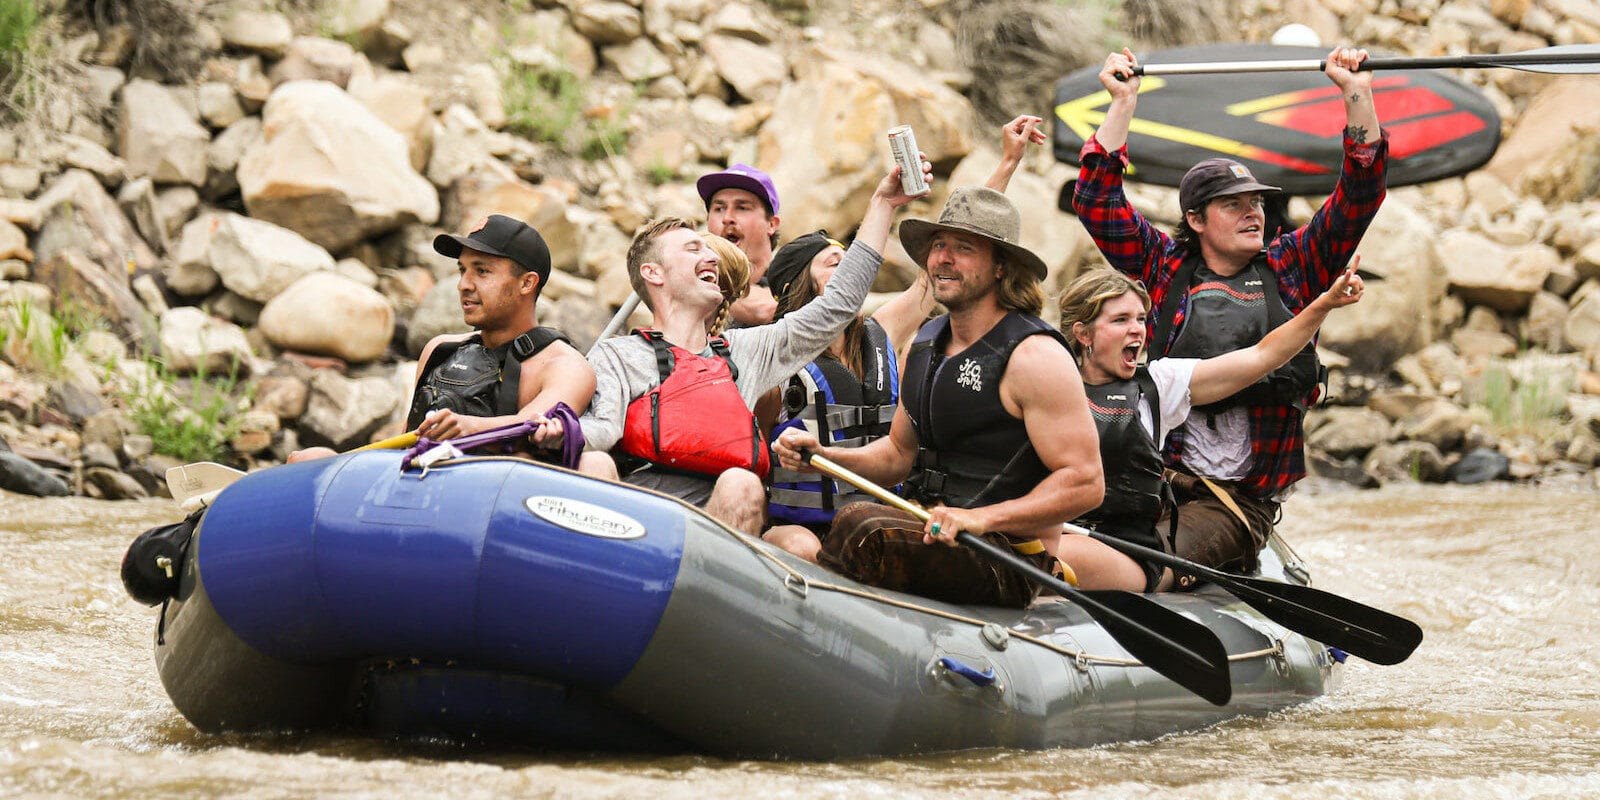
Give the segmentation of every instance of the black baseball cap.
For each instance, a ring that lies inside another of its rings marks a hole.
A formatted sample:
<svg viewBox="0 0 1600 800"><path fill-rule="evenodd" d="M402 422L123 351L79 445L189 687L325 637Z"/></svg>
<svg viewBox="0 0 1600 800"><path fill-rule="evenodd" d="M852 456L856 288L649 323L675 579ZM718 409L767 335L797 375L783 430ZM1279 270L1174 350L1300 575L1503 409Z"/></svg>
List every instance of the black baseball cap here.
<svg viewBox="0 0 1600 800"><path fill-rule="evenodd" d="M437 253L456 260L466 248L493 256L508 258L523 268L538 274L542 286L547 280L551 270L551 259L547 244L536 230L522 221L500 214L493 214L478 221L466 236L451 234L440 234L434 239L433 246Z"/></svg>
<svg viewBox="0 0 1600 800"><path fill-rule="evenodd" d="M1222 196L1257 191L1282 191L1279 187L1259 183L1247 167L1234 160L1222 158L1211 158L1200 162L1191 168L1180 181L1179 192L1180 210L1185 212L1198 209L1209 200Z"/></svg>
<svg viewBox="0 0 1600 800"><path fill-rule="evenodd" d="M807 267L817 255L830 246L845 246L830 238L826 230L820 230L796 238L782 247L775 253L766 273L767 284L775 297L782 297L794 281L806 272Z"/></svg>

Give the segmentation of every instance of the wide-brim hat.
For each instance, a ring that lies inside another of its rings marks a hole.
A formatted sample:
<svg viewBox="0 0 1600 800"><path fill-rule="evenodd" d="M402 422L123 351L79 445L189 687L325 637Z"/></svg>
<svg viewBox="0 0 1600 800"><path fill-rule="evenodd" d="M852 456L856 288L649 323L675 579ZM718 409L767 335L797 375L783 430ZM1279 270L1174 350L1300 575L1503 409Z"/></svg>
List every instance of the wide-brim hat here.
<svg viewBox="0 0 1600 800"><path fill-rule="evenodd" d="M1003 193L988 188L968 186L954 189L935 222L913 219L902 220L899 227L899 238L906 251L919 266L925 267L933 236L941 230L959 231L978 235L992 242L1008 264L1024 266L1036 279L1044 280L1049 270L1041 258L1020 244L1021 219L1019 211Z"/></svg>

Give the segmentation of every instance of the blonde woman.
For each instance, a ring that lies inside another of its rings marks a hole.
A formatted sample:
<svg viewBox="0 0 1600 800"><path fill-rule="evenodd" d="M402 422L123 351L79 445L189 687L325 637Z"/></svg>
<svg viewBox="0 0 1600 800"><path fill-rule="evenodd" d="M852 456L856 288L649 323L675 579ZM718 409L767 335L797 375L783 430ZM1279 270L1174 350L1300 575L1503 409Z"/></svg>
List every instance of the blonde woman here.
<svg viewBox="0 0 1600 800"><path fill-rule="evenodd" d="M1360 301L1364 282L1355 273L1361 259L1357 257L1324 294L1254 345L1207 359L1160 358L1142 367L1138 364L1146 344L1146 321L1152 301L1142 284L1112 269L1091 269L1072 281L1060 295L1061 329L1075 355L1098 433L1106 492L1102 505L1075 521L1080 525L1157 550L1175 551L1159 532L1164 468L1160 448L1169 431L1187 418L1191 408L1222 400L1261 379L1306 347L1330 311ZM1164 590L1173 584L1172 572L1150 562L1139 561L1087 536L1061 536L1055 555L1074 570L1083 589ZM1196 550L1179 544L1179 554ZM1231 565L1208 563L1221 569Z"/></svg>

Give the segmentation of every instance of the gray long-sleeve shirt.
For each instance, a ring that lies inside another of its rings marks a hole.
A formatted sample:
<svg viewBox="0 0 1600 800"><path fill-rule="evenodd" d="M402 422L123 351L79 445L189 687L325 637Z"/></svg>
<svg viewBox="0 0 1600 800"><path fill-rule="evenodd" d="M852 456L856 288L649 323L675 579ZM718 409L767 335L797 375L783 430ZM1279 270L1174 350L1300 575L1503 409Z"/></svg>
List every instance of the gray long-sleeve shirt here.
<svg viewBox="0 0 1600 800"><path fill-rule="evenodd" d="M860 311L883 257L868 245L858 241L850 246L822 296L772 324L729 330L725 335L733 364L737 367L736 387L747 406L752 407L762 395L818 357ZM641 337L629 335L601 341L588 357L596 374L596 389L589 408L580 420L589 450L609 451L621 438L628 404L660 383L653 347ZM709 357L714 353L708 346L700 355Z"/></svg>

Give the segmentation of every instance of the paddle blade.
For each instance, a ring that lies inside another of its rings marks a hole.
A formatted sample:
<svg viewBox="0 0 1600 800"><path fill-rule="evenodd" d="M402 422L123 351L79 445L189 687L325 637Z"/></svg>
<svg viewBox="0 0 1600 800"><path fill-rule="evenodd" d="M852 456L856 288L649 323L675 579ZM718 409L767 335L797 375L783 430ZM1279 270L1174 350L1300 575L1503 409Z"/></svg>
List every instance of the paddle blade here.
<svg viewBox="0 0 1600 800"><path fill-rule="evenodd" d="M1128 652L1148 667L1215 705L1226 705L1231 699L1232 686L1226 651L1217 636L1202 624L1139 594L1121 591L1073 591L1068 598L1082 607Z"/></svg>
<svg viewBox="0 0 1600 800"><path fill-rule="evenodd" d="M1312 639L1380 665L1393 665L1405 661L1421 643L1424 635L1420 626L1410 620L1332 593L1302 585L1238 576L1226 576L1225 580L1213 580L1273 621Z"/></svg>
<svg viewBox="0 0 1600 800"><path fill-rule="evenodd" d="M165 479L170 492L174 500L181 504L191 498L219 491L244 476L245 472L212 462L198 462L169 468L166 472Z"/></svg>

